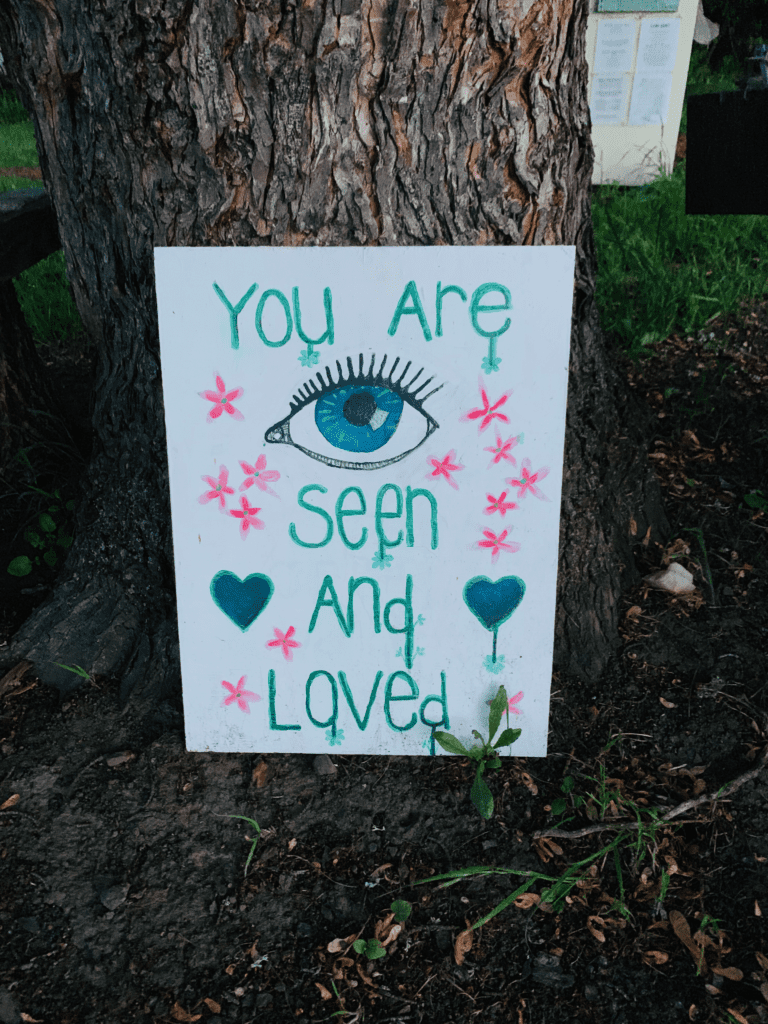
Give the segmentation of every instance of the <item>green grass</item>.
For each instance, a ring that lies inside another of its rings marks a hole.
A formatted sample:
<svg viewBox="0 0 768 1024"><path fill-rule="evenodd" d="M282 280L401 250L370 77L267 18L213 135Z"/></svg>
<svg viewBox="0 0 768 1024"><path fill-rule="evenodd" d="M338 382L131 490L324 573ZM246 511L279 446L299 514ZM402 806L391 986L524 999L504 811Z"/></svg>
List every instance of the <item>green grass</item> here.
<svg viewBox="0 0 768 1024"><path fill-rule="evenodd" d="M83 331L83 325L69 288L63 250L59 250L19 275L14 282L20 305L37 345L49 345L58 339L65 341L72 339ZM33 127L24 108L12 92L0 93L0 167L38 167L39 163ZM18 177L0 177L0 193L23 188L44 188L44 182Z"/></svg>
<svg viewBox="0 0 768 1024"><path fill-rule="evenodd" d="M671 177L662 172L647 187L621 190L614 183L592 190L592 210L598 266L596 295L603 329L619 348L637 360L649 345L674 333L696 334L715 316L738 310L740 300L768 296L768 218L759 216L685 216L685 165L683 161ZM15 279L20 302L38 345L48 344L55 338L75 337L83 328L68 288L63 254L61 250ZM0 97L0 166L38 166L34 132L23 108L9 93ZM735 90L735 79L745 71L728 57L719 76L709 74L706 49L694 43L685 95ZM0 190L43 185L26 179L0 178ZM684 104L680 131L687 132L687 110Z"/></svg>
<svg viewBox="0 0 768 1024"><path fill-rule="evenodd" d="M632 359L641 358L645 347L674 333L695 334L717 315L739 310L739 301L768 295L768 217L685 215L685 161L670 177L662 171L649 186L621 191L613 184L593 190L592 209L598 267L596 295L602 327ZM685 96L735 89L735 81L744 70L728 57L719 76L709 74L705 49L694 44ZM687 107L684 103L680 132L687 131Z"/></svg>

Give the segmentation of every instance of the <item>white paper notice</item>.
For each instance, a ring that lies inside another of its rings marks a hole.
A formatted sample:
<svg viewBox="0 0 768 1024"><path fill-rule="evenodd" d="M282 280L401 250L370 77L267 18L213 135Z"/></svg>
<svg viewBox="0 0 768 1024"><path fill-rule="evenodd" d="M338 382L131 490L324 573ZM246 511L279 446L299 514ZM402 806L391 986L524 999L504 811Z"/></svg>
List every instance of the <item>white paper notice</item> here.
<svg viewBox="0 0 768 1024"><path fill-rule="evenodd" d="M619 76L594 76L592 80L592 89L590 103L590 115L593 124L614 125L621 124L626 115L628 97L631 80L631 75L621 75Z"/></svg>
<svg viewBox="0 0 768 1024"><path fill-rule="evenodd" d="M635 50L635 44L637 33L637 21L632 18L599 18L597 26L596 47L593 71L594 75L604 75L615 76L631 71Z"/></svg>
<svg viewBox="0 0 768 1024"><path fill-rule="evenodd" d="M439 247L155 248L154 256L167 435L186 742L195 751L442 755L434 729L449 731L471 747L473 729L487 733L488 704L502 683L510 700L502 728L521 728L521 739L500 754L546 755L558 554L559 520L575 256L574 246Z"/></svg>
<svg viewBox="0 0 768 1024"><path fill-rule="evenodd" d="M672 85L672 73L664 75L653 75L641 74L635 75L632 91L629 118L629 125L665 124L668 118L669 105Z"/></svg>
<svg viewBox="0 0 768 1024"><path fill-rule="evenodd" d="M635 74L658 74L673 71L677 60L677 50L681 23L679 18L670 18L650 19L646 18L641 20L641 28L638 48L637 63Z"/></svg>

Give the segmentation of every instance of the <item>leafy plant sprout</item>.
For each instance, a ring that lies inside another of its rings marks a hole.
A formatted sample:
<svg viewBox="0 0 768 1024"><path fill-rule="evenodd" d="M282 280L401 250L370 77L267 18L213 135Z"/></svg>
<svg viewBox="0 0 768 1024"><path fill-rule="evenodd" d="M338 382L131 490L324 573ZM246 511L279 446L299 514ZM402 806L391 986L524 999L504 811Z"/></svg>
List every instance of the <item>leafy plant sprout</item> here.
<svg viewBox="0 0 768 1024"><path fill-rule="evenodd" d="M609 787L605 768L600 760L596 776L582 776L595 784L595 791L585 796L575 792L576 779L567 775L560 787L564 796L553 801L551 809L553 814L567 813L569 803L573 810L583 809L588 819L605 821L605 828L617 831L614 838L595 852L569 866L560 876L554 876L539 872L492 866L473 866L415 881L415 886L432 882L442 882L441 888L446 888L466 878L496 874L516 875L522 883L492 910L471 926L472 930L481 927L533 888L537 882L547 883L539 895L538 908L545 912L559 913L564 909L566 899L577 884L588 876L592 866L610 857L615 871L619 892L607 912L617 911L628 921L632 916L626 901L626 890L621 859L622 848L634 853L632 871L637 872L646 852L650 855L654 871L660 831L679 828L681 824L662 819L658 810L641 806ZM658 907L666 897L671 881L670 875L664 869L661 879ZM600 757L604 756L624 735L617 732L602 749ZM614 819L606 814L612 805L623 818Z"/></svg>
<svg viewBox="0 0 768 1024"><path fill-rule="evenodd" d="M52 569L58 565L60 556L73 544L73 519L75 504L74 500L64 500L59 489L49 491L37 486L37 472L29 457L29 452L38 446L21 447L16 454L14 461L35 483L26 483L26 490L16 490L16 497L27 498L34 510L23 528L23 538L33 551L32 555L23 554L13 558L5 570L11 575L21 577L28 575L36 565L43 563ZM69 446L53 445L63 449L62 454L69 452ZM46 501L42 509L40 499L39 495Z"/></svg>
<svg viewBox="0 0 768 1024"><path fill-rule="evenodd" d="M505 688L501 685L491 704L489 715L489 735L486 741L476 730L472 730L473 735L481 742L469 750L452 734L442 731L435 731L434 739L449 753L460 754L476 762L477 766L475 777L470 793L471 800L484 819L489 819L493 813L494 803L491 792L483 778L483 774L488 766L497 771L502 766L497 748L507 746L515 742L521 734L521 729L505 729L495 743L492 742L501 722L502 716L506 709L508 718L508 700Z"/></svg>
<svg viewBox="0 0 768 1024"><path fill-rule="evenodd" d="M768 511L768 497L763 494L762 490L758 489L744 496L744 503L750 508L758 510L760 512Z"/></svg>
<svg viewBox="0 0 768 1024"><path fill-rule="evenodd" d="M387 952L386 947L378 937L367 939L358 938L352 943L352 947L358 954L365 955L369 961L385 957ZM396 923L403 924L411 912L411 905L405 900L395 900L389 905ZM392 921L392 917L386 920Z"/></svg>
<svg viewBox="0 0 768 1024"><path fill-rule="evenodd" d="M374 960L386 956L386 949L378 939L372 938L367 940L361 939L357 939L353 944L353 949L359 954L364 954L368 960Z"/></svg>

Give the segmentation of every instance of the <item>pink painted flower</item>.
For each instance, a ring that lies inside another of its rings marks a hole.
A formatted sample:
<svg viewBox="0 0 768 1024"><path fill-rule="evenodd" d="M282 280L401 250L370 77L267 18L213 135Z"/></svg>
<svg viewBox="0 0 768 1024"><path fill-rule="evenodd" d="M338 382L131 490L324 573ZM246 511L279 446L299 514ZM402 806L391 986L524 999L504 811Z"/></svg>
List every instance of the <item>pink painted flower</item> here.
<svg viewBox="0 0 768 1024"><path fill-rule="evenodd" d="M209 412L207 418L210 423L221 416L224 410L236 420L242 421L245 416L230 403L244 394L242 387L227 392L222 376L216 375L216 381L217 391L210 390L198 393L200 396L215 404Z"/></svg>
<svg viewBox="0 0 768 1024"><path fill-rule="evenodd" d="M513 393L511 389L501 395L501 396L492 406L481 377L479 383L481 398L483 404L481 408L472 410L466 415L465 419L472 420L482 418L479 428L479 433L482 433L490 424L495 419L505 423L509 422L508 417L497 410L506 403L510 395Z"/></svg>
<svg viewBox="0 0 768 1024"><path fill-rule="evenodd" d="M509 531L505 530L497 536L491 530L483 530L483 534L486 539L478 542L478 547L491 549L492 553L492 563L496 563L501 550L509 551L513 553L520 549L520 544L516 542L505 543Z"/></svg>
<svg viewBox="0 0 768 1024"><path fill-rule="evenodd" d="M510 485L518 488L518 497L521 498L529 491L538 498L545 501L550 501L536 485L537 481L543 480L549 474L549 468L545 467L533 474L530 473L531 465L530 459L526 458L522 460L521 479L508 479L504 481Z"/></svg>
<svg viewBox="0 0 768 1024"><path fill-rule="evenodd" d="M512 450L519 442L519 435L513 438L511 437L503 442L497 430L495 447L493 446L485 448L484 451L493 453L493 459L489 465L498 464L502 459L511 462L513 466L516 466L516 459L510 454Z"/></svg>
<svg viewBox="0 0 768 1024"><path fill-rule="evenodd" d="M442 461L435 458L428 459L428 463L432 465L434 469L431 474L427 474L427 478L443 476L454 489L458 490L458 484L452 479L451 473L462 470L466 467L459 464L455 464L454 460L456 456L455 450L451 450Z"/></svg>
<svg viewBox="0 0 768 1024"><path fill-rule="evenodd" d="M487 494L487 499L490 503L483 512L488 516L498 511L503 517L506 513L506 511L518 508L517 503L504 501L508 492L504 490L498 498L494 498L491 494Z"/></svg>
<svg viewBox="0 0 768 1024"><path fill-rule="evenodd" d="M514 714L520 714L520 709L512 705L517 704L522 698L524 695L522 690L515 695L508 699L508 711Z"/></svg>
<svg viewBox="0 0 768 1024"><path fill-rule="evenodd" d="M229 510L229 515L242 520L240 528L242 538L246 539L249 528L260 529L264 529L265 525L263 521L257 518L256 515L262 509L255 507L250 507L247 497L243 496L240 500L242 511Z"/></svg>
<svg viewBox="0 0 768 1024"><path fill-rule="evenodd" d="M200 477L209 485L211 489L197 499L200 504L205 504L212 500L218 500L220 509L225 509L226 505L225 494L233 495L235 493L233 489L227 486L228 476L228 471L226 467L222 466L217 480L208 475Z"/></svg>
<svg viewBox="0 0 768 1024"><path fill-rule="evenodd" d="M519 708L513 706L521 700L524 695L522 690L512 697L508 698L507 705L507 711L514 714L520 714ZM493 700L489 700L485 703L490 706L493 702Z"/></svg>
<svg viewBox="0 0 768 1024"><path fill-rule="evenodd" d="M284 633L276 627L274 630L275 639L268 642L265 646L275 648L281 646L284 658L290 662L293 658L292 649L298 648L302 646L299 642L291 639L295 632L295 628L292 626Z"/></svg>
<svg viewBox="0 0 768 1024"><path fill-rule="evenodd" d="M276 493L268 486L269 482L278 480L280 477L280 472L273 470L266 470L267 459L265 455L261 454L258 458L253 466L245 462L239 462L243 472L247 474L246 478L239 488L240 491L246 490L255 484L259 489L277 497Z"/></svg>
<svg viewBox="0 0 768 1024"><path fill-rule="evenodd" d="M250 713L250 709L248 705L248 701L261 701L261 696L253 692L242 689L247 678L244 674L239 680L236 686L226 681L222 681L221 685L229 691L230 695L222 699L220 706L229 705L236 701L239 707L243 712Z"/></svg>

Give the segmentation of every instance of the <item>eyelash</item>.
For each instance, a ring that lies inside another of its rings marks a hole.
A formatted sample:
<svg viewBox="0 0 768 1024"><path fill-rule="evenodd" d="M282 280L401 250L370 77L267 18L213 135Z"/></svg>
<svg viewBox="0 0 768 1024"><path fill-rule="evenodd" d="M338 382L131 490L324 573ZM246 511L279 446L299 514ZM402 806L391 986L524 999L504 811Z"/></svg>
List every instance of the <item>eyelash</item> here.
<svg viewBox="0 0 768 1024"><path fill-rule="evenodd" d="M377 373L372 372L376 358L373 354L367 373L363 371L364 355L359 354L359 371L354 371L352 357L346 357L350 377L344 378L341 364L337 359L338 381L333 380L330 367L326 367L325 371L328 381L324 381L320 373L316 374L320 387L312 380L301 386L290 402L290 416L325 395L343 386L355 385L384 386L389 388L403 400L420 411L425 401L445 385L440 385L421 398L416 398L419 392L429 385L435 377L429 378L413 391L409 390L424 370L420 369L407 385L403 386L403 382L413 362L409 360L397 381L392 378L401 359L397 356L389 372L389 376L385 378L384 371L388 356L384 356Z"/></svg>

